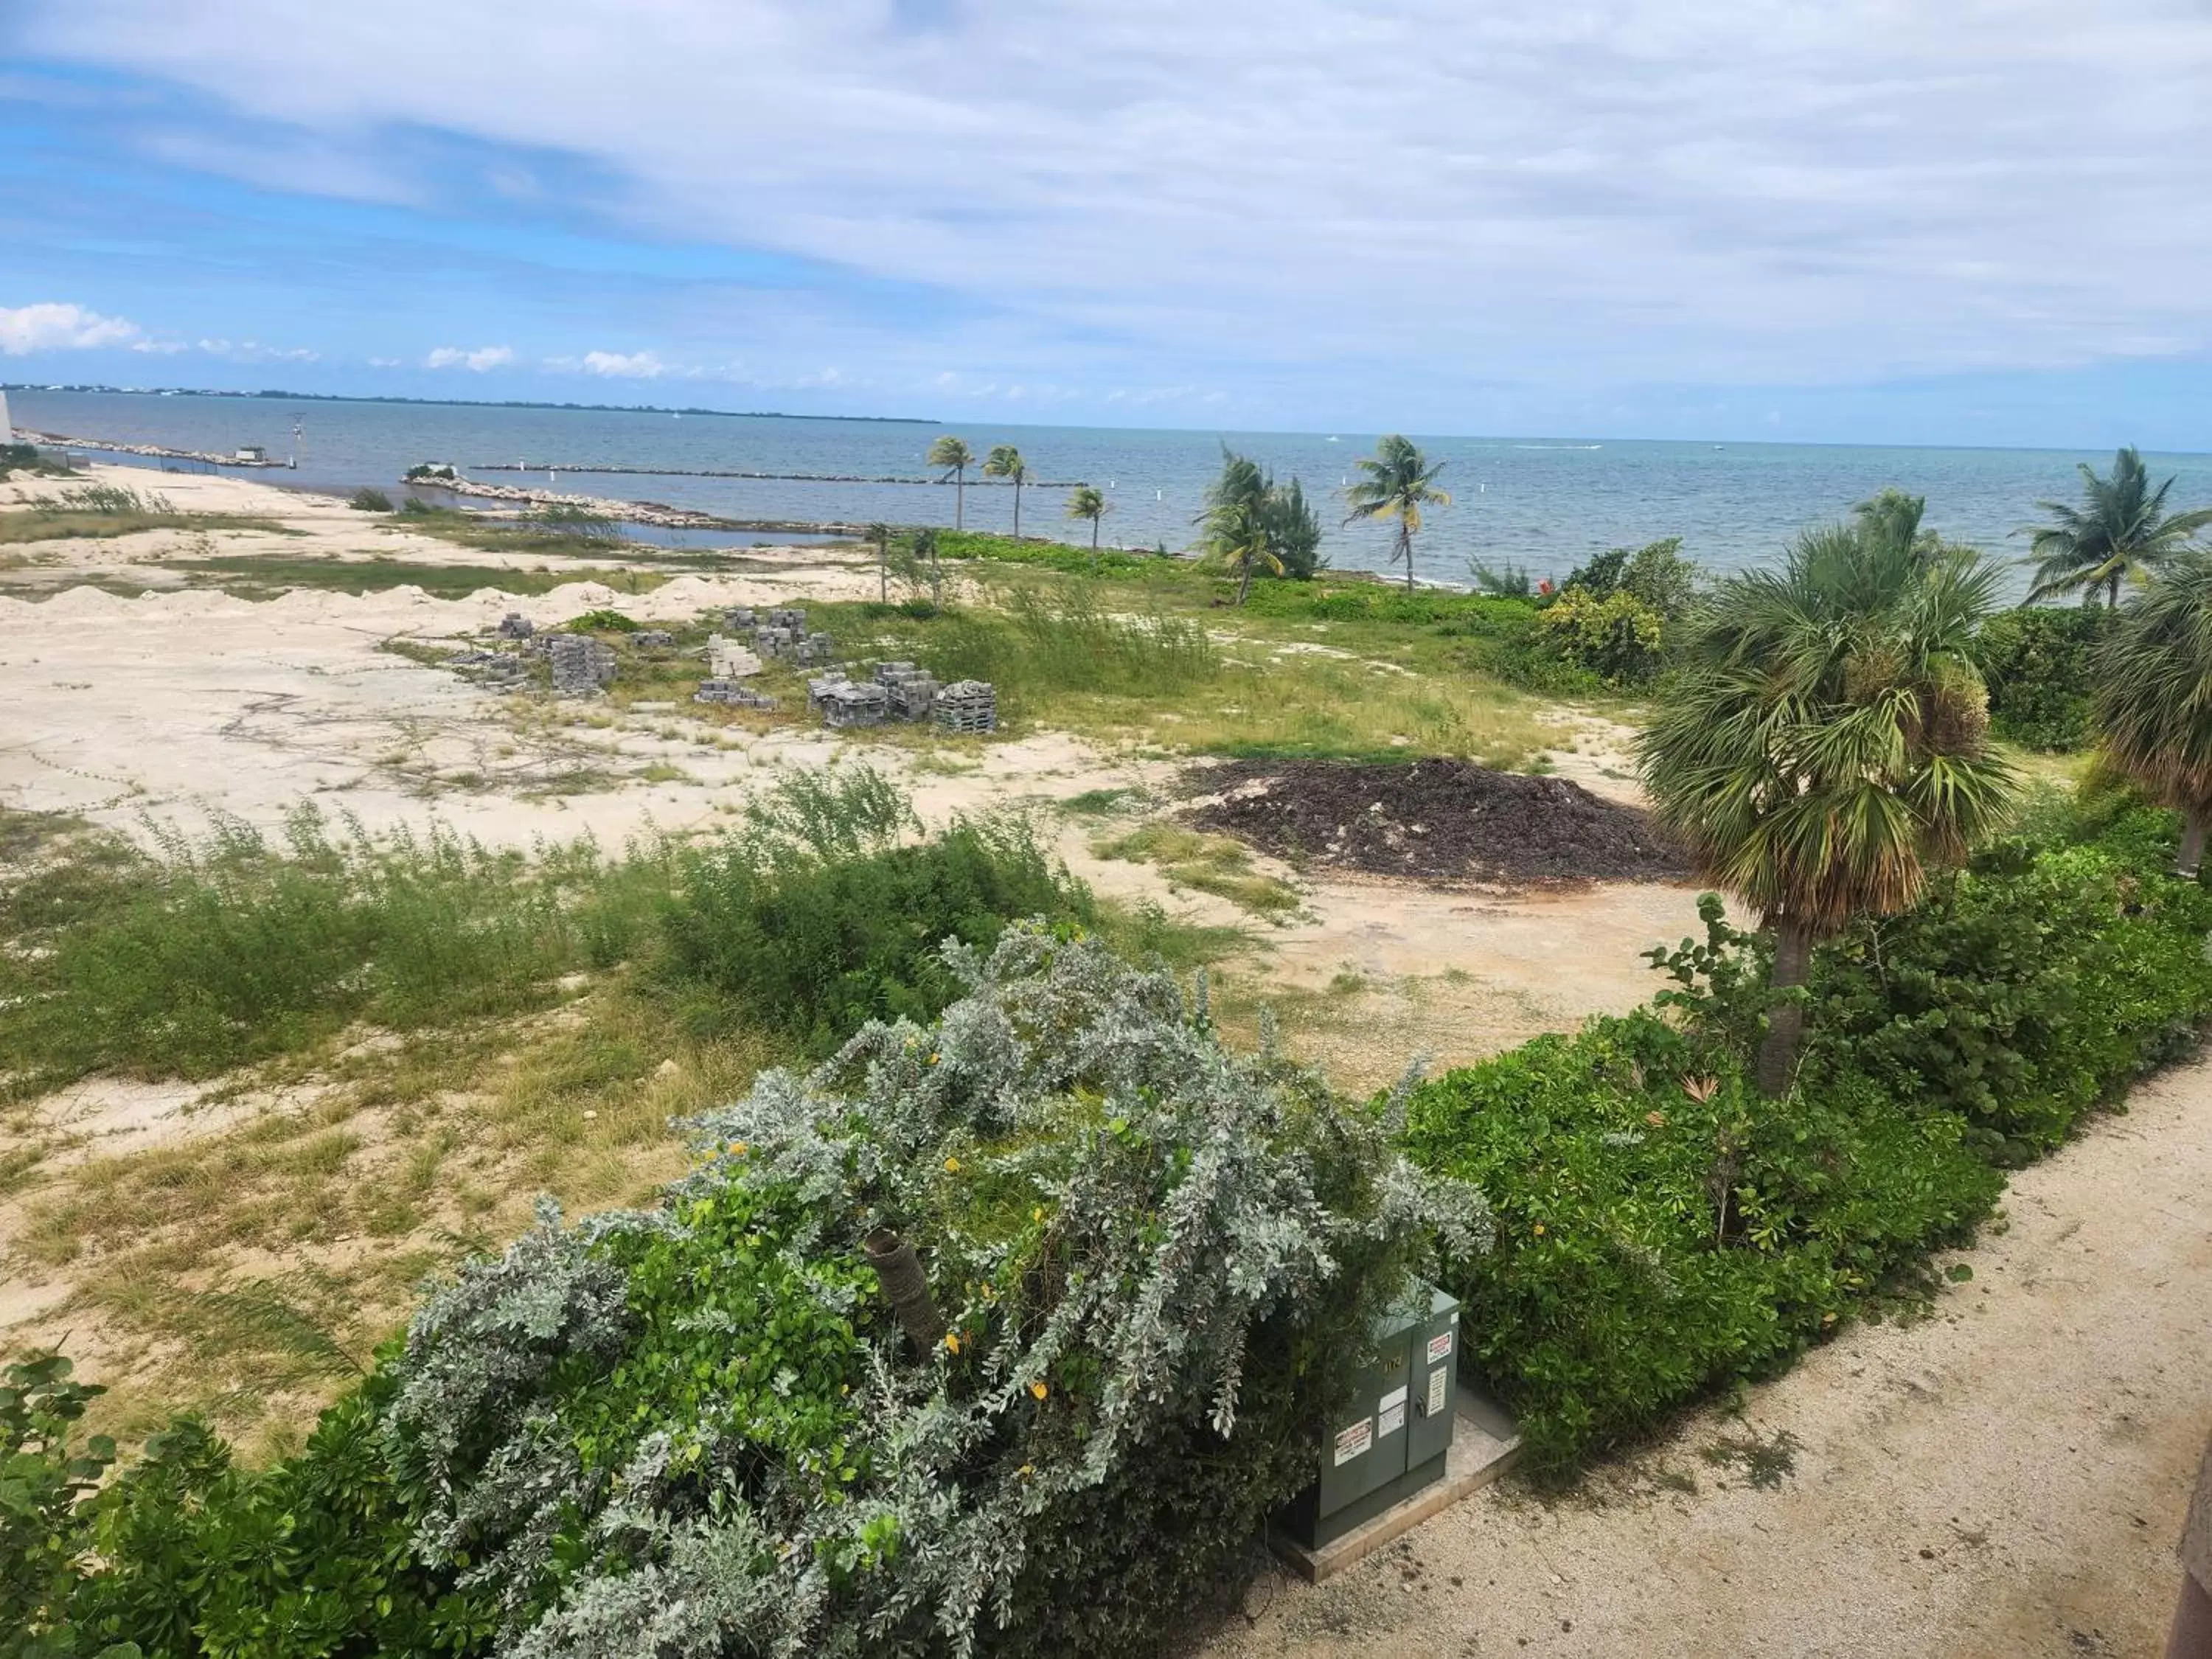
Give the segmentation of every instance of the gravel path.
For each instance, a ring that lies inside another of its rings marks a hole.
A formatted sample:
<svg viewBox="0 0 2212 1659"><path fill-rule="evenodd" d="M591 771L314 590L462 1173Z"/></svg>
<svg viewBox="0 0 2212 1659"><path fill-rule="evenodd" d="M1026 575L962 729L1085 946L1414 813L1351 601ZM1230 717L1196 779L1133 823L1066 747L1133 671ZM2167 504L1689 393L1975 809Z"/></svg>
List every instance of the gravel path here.
<svg viewBox="0 0 2212 1659"><path fill-rule="evenodd" d="M2010 1226L1963 1257L1976 1276L1944 1294L1933 1318L1909 1327L1856 1328L1749 1398L1742 1419L1704 1413L1663 1444L1605 1468L1579 1497L1548 1505L1511 1485L1480 1494L1317 1590L1280 1577L1252 1588L1243 1619L1204 1649L1217 1659L1631 1656L1757 1656L1759 1659L2039 1659L2042 1656L2155 1656L2179 1581L2173 1553L2192 1476L2212 1424L2212 1062L2198 1062L2138 1089L2129 1114L2100 1121L2079 1143L2014 1179L2005 1206ZM1781 1437L1795 1466L1763 1489L1708 1451Z"/></svg>

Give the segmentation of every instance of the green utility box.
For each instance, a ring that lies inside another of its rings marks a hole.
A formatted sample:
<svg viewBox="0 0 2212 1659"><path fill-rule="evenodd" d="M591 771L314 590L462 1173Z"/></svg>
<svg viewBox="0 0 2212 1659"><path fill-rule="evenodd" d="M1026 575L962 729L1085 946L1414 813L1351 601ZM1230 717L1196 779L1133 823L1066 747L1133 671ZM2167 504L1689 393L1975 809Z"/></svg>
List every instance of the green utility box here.
<svg viewBox="0 0 2212 1659"><path fill-rule="evenodd" d="M1413 1281L1408 1291L1373 1328L1370 1362L1360 1376L1357 1392L1323 1442L1319 1479L1278 1516L1279 1527L1293 1542L1310 1550L1327 1546L1442 1477L1453 1437L1460 1310L1455 1300L1423 1282Z"/></svg>

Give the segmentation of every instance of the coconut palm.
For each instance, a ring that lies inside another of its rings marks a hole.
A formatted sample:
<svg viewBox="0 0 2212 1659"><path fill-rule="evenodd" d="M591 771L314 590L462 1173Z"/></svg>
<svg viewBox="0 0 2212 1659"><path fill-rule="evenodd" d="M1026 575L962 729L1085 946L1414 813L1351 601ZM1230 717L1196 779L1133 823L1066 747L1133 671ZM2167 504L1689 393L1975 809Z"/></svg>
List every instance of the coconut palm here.
<svg viewBox="0 0 2212 1659"><path fill-rule="evenodd" d="M2128 778L2152 799L2183 813L2184 825L2174 873L2193 878L2197 872L2212 814L2212 554L2198 551L2176 556L2124 611L2099 650L2094 709L2103 766Z"/></svg>
<svg viewBox="0 0 2212 1659"><path fill-rule="evenodd" d="M1008 445L1000 445L992 449L981 469L986 475L1010 479L1014 488L1013 535L1018 540L1020 535L1021 491L1028 476L1027 464L1017 447Z"/></svg>
<svg viewBox="0 0 2212 1659"><path fill-rule="evenodd" d="M2212 523L2212 508L2168 514L2164 507L2174 479L2171 477L2154 490L2139 452L2130 446L2118 450L2110 476L2100 477L2087 463L2079 465L2083 482L2081 506L2047 501L2037 503L2051 522L2030 527L2034 583L2029 603L2055 595L2079 592L2085 605L2094 604L2101 590L2106 605L2117 605L2123 578L2143 576L2175 556L2197 532Z"/></svg>
<svg viewBox="0 0 2212 1659"><path fill-rule="evenodd" d="M1966 653L1974 629L1992 608L1996 572L1968 549L1917 550L1917 522L1899 535L1899 514L1881 514L1802 535L1778 570L1752 571L1725 580L1688 628L1680 680L1638 744L1640 772L1662 823L1686 848L1703 876L1750 905L1774 935L1773 989L1782 993L1806 983L1812 946L1862 915L1893 913L1914 901L1930 863L1955 862L2007 809L2014 786L2009 767L1988 747L1985 690ZM1803 1025L1802 998L1773 1007L1757 1059L1758 1086L1771 1097L1787 1091Z"/></svg>
<svg viewBox="0 0 2212 1659"><path fill-rule="evenodd" d="M1223 471L1206 491L1204 509L1198 520L1206 561L1238 574L1237 605L1244 604L1255 571L1262 568L1279 576L1285 568L1276 545L1277 519L1272 481L1256 462L1224 448Z"/></svg>
<svg viewBox="0 0 2212 1659"><path fill-rule="evenodd" d="M975 464L975 458L969 446L957 436L945 434L933 441L927 457L927 464L954 479L956 485L956 531L964 527L964 474L968 467Z"/></svg>
<svg viewBox="0 0 2212 1659"><path fill-rule="evenodd" d="M1424 507L1450 505L1450 495L1432 484L1444 463L1430 463L1417 446L1401 434L1387 434L1378 441L1376 456L1360 459L1356 465L1367 476L1345 491L1350 510L1346 521L1395 518L1398 526L1391 559L1405 563L1407 590L1413 588L1413 537L1421 529Z"/></svg>
<svg viewBox="0 0 2212 1659"><path fill-rule="evenodd" d="M1088 520L1092 526L1091 547L1094 555L1097 552L1101 519L1111 510L1111 505L1101 491L1093 486L1084 485L1075 488L1070 494L1066 507L1067 516L1073 520Z"/></svg>

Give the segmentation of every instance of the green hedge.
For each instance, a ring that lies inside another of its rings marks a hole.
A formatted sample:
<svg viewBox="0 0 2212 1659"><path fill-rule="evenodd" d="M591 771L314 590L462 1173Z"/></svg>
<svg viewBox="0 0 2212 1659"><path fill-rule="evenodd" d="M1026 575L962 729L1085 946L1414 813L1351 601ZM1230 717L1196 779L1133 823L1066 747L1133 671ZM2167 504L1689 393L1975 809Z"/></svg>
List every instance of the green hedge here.
<svg viewBox="0 0 2212 1659"><path fill-rule="evenodd" d="M1761 1101L1745 1079L1765 971L1759 942L1733 933L1711 906L1708 944L1661 955L1688 988L1662 994L1672 1018L1648 1010L1535 1042L1425 1085L1412 1099L1407 1143L1418 1163L1476 1182L1498 1216L1499 1247L1452 1280L1468 1303L1468 1353L1485 1382L1518 1416L1536 1468L1557 1474L1718 1386L1771 1371L1874 1297L1913 1287L1929 1250L1966 1240L2002 1191L2002 1170L2049 1150L2139 1074L2192 1045L2212 1006L2212 894L2162 875L2174 839L2172 816L2136 809L2087 826L2066 822L1988 852L1972 871L1940 878L1909 914L1860 927L1816 953L1806 1059L1796 1091L1783 1103Z"/></svg>
<svg viewBox="0 0 2212 1659"><path fill-rule="evenodd" d="M1973 653L1988 690L1992 730L1999 736L2037 750L2069 750L2081 748L2090 741L2095 650L2115 614L2106 608L2032 606L2000 613L1985 622L1976 640Z"/></svg>

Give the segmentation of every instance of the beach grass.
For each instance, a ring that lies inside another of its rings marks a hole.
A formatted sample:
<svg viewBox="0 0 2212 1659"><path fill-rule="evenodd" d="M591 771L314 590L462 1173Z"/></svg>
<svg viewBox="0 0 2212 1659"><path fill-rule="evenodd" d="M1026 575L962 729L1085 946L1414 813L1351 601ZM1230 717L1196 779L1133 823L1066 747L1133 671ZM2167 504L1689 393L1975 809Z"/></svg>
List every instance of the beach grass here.
<svg viewBox="0 0 2212 1659"><path fill-rule="evenodd" d="M207 575L224 592L249 599L268 599L299 588L355 593L385 592L413 586L438 599L459 599L485 588L523 596L541 594L578 581L598 581L623 592L648 592L671 579L662 572L591 566L530 569L485 565L416 562L381 556L362 559L326 556L293 558L270 556L219 555L167 559L163 568Z"/></svg>
<svg viewBox="0 0 2212 1659"><path fill-rule="evenodd" d="M34 506L0 512L0 545L18 545L61 540L113 538L153 530L219 531L247 531L281 535L297 534L274 519L251 515L186 513L159 510L82 511L57 507Z"/></svg>

